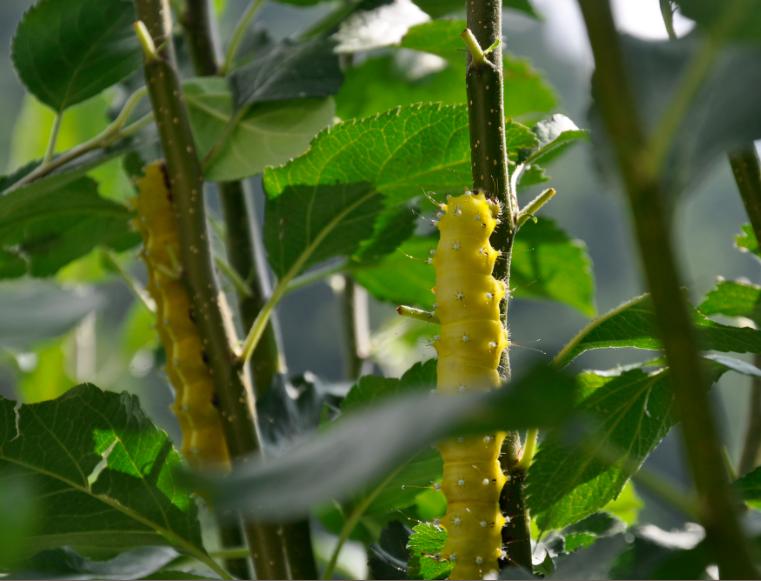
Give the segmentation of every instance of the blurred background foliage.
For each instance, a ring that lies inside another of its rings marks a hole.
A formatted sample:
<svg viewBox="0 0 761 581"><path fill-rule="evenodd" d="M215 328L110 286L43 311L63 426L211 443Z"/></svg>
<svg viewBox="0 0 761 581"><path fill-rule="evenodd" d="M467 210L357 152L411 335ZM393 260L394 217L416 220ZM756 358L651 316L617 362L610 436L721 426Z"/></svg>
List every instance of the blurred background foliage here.
<svg viewBox="0 0 761 581"><path fill-rule="evenodd" d="M168 407L173 397L161 373L161 357L148 311L114 273L113 258L98 251L62 270L55 278L65 291L50 281L0 282L0 394L30 403L56 397L76 382L91 381L106 388L137 393L146 412L176 439L180 436ZM545 209L569 234L585 242L594 266L597 312L604 312L644 290L618 183L603 180L592 156L590 144L583 141L549 168L559 196ZM535 0L542 19L537 22L510 10L505 19L507 49L513 54L530 60L543 76L532 81L545 89L535 94L543 103L525 104L507 94L507 110L516 115L538 109L565 113L581 127L587 127L588 83L592 63L575 0ZM713 286L716 276L759 278L758 263L733 249L733 240L745 218L727 163L721 162L706 170L698 190L685 200L676 219L679 246L690 291L696 300ZM462 64L450 64L440 71L421 76L433 64L378 48L353 70L336 100L338 117L378 112L415 99L418 90L450 102L462 100ZM342 325L334 284L329 281L296 292L286 298L279 309L279 322L291 373L312 372L326 382L344 381L341 342ZM44 153L54 114L25 93L13 70L9 53L10 38L29 0L4 0L0 5L0 34L4 40L0 62L0 134L10 137L0 141L0 162L8 173ZM511 309L514 369L554 354L586 321L584 315L561 304L517 299ZM397 376L414 362L432 357L424 328L406 333L391 306L370 301L375 365L388 375ZM67 110L58 142L59 152L91 137L106 126L112 94L106 93ZM737 457L744 426L748 379L729 374L714 393L732 457ZM271 3L264 7L256 24L278 39L306 28L331 8L326 6L302 8ZM630 33L651 38L666 38L656 0L618 0L615 4L619 26ZM95 170L104 195L124 202L133 191L117 160ZM685 482L674 433L649 458L655 469ZM665 527L678 525L682 517L643 493L647 502L645 519ZM629 362L628 353L606 351L586 354L576 366L605 368ZM246 4L242 0L216 1L225 38ZM419 514L435 513L437 499L420 496ZM619 501L631 510L639 503L629 492ZM449 58L464 61L464 51L456 50ZM261 202L261 188L256 179L257 199ZM690 25L677 21L682 30Z"/></svg>

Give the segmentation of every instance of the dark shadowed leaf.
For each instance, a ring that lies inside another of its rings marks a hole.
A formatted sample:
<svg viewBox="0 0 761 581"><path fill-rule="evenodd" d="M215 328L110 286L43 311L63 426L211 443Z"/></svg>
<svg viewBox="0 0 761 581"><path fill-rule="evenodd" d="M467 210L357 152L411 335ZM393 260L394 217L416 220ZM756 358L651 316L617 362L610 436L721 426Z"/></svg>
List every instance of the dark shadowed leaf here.
<svg viewBox="0 0 761 581"><path fill-rule="evenodd" d="M758 510L761 510L761 466L738 479L735 483L736 488L748 505Z"/></svg>
<svg viewBox="0 0 761 581"><path fill-rule="evenodd" d="M94 560L86 558L69 548L54 549L41 552L24 563L23 568L13 571L12 577L16 579L41 579L118 580L143 579L165 566L177 557L178 553L170 547L141 547L124 552L109 560Z"/></svg>
<svg viewBox="0 0 761 581"><path fill-rule="evenodd" d="M492 392L445 396L438 394L415 394L393 399L341 419L328 429L306 439L281 457L250 462L242 465L227 478L208 479L199 483L222 506L233 506L265 520L297 518L308 514L311 508L332 499L343 500L359 487L380 479L395 467L412 457L419 449L455 432L471 433L552 424L566 416L575 397L573 379L547 368L537 368L522 378L515 380L506 388ZM552 406L541 405L547 401L554 401Z"/></svg>
<svg viewBox="0 0 761 581"><path fill-rule="evenodd" d="M270 264L279 277L297 275L313 265L333 257L349 255L356 251L362 241L372 236L375 223L384 206L384 198L367 183L326 186L289 186L279 197L267 199L264 238Z"/></svg>
<svg viewBox="0 0 761 581"><path fill-rule="evenodd" d="M761 56L761 46L731 46L720 50L704 81L686 108L682 117L671 117L678 122L662 165L664 172L663 178L665 190L677 193L697 182L716 159L729 150L761 137L761 114L758 109L756 95L761 89L761 67L756 66ZM693 34L676 41L662 42L645 41L626 36L621 37L624 55L640 115L649 132L662 125L662 117L679 91L688 68L702 47L702 38ZM596 130L598 153L607 162L612 160L609 147L601 138L601 132ZM593 91L598 86L593 81Z"/></svg>
<svg viewBox="0 0 761 581"><path fill-rule="evenodd" d="M65 288L49 281L29 280L24 282L2 283L0 287L0 348L23 350L28 348L38 341L58 336L73 328L89 313L101 307L104 301L100 293L91 287Z"/></svg>
<svg viewBox="0 0 761 581"><path fill-rule="evenodd" d="M123 79L139 67L141 59L137 41L132 28L135 17L132 1L124 0L40 0L26 12L17 29L13 40L12 57L16 70L29 91L42 102L57 111L61 111L94 95Z"/></svg>
<svg viewBox="0 0 761 581"><path fill-rule="evenodd" d="M728 17L732 23L724 33L724 37L730 40L751 41L761 41L761 3L757 0L739 0L735 2L717 2L710 0L674 0L683 15L697 22L699 28L707 32L714 32Z"/></svg>
<svg viewBox="0 0 761 581"><path fill-rule="evenodd" d="M334 116L334 105L332 99L303 99L255 104L247 108L245 113L239 118L233 116L232 98L223 78L197 78L183 84L195 141L202 155L207 156L205 176L212 180L233 180L261 173L266 166L281 164L307 150L312 139L318 132L331 124Z"/></svg>
<svg viewBox="0 0 761 581"><path fill-rule="evenodd" d="M287 41L269 46L252 61L234 72L231 78L236 109L240 109L255 103L310 98L320 98L332 95L340 88L342 76L337 57L333 52L334 44L321 38L298 44Z"/></svg>
<svg viewBox="0 0 761 581"><path fill-rule="evenodd" d="M40 277L51 275L70 262L87 254L97 246L106 246L120 251L135 245L139 239L129 226L130 213L126 207L99 196L96 182L89 178L83 177L54 190L32 186L15 190L0 197L0 272L6 277L15 277L27 274Z"/></svg>
<svg viewBox="0 0 761 581"><path fill-rule="evenodd" d="M4 478L23 478L36 493L39 526L32 542L37 550L67 545L91 554L106 554L141 545L171 545L182 552L206 559L202 546L195 502L192 496L178 486L174 473L181 464L181 459L164 432L157 429L143 413L134 395L104 392L92 385L86 384L74 388L56 400L22 406L16 411L14 402L0 398L0 472Z"/></svg>
<svg viewBox="0 0 761 581"><path fill-rule="evenodd" d="M372 237L362 242L359 248L352 257L352 261L359 264L376 262L394 251L405 241L411 237L416 228L419 215L417 208L401 205L384 211L377 219Z"/></svg>
<svg viewBox="0 0 761 581"><path fill-rule="evenodd" d="M609 571L613 566L619 554L628 546L623 534L599 540L589 547L559 558L554 573L547 578L553 580L572 580L605 579L609 578Z"/></svg>
<svg viewBox="0 0 761 581"><path fill-rule="evenodd" d="M382 531L378 542L373 544L369 547L368 564L373 579L408 579L407 570L408 561L407 544L410 534L410 530L398 521L391 521Z"/></svg>

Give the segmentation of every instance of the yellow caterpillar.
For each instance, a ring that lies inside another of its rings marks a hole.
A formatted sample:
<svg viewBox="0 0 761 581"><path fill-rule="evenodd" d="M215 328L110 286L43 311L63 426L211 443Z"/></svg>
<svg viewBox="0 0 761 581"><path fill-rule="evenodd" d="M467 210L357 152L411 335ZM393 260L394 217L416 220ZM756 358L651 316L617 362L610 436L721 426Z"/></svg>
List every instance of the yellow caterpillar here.
<svg viewBox="0 0 761 581"><path fill-rule="evenodd" d="M138 195L135 202L137 215L135 225L145 242L142 256L148 268L148 290L156 304L157 328L166 353L166 372L176 392L175 402L172 408L179 421L183 439L182 452L192 465L198 467L228 467L229 458L219 413L214 404L214 387L210 371L206 363L201 338L194 322L191 300L181 277L179 233L164 163L159 161L144 167L144 176L137 181Z"/></svg>
<svg viewBox="0 0 761 581"><path fill-rule="evenodd" d="M436 274L437 315L441 325L440 336L434 344L438 354L437 372L439 391L448 392L496 388L500 383L498 368L501 355L507 344L507 337L500 318L500 304L506 294L504 284L492 276L495 261L499 254L488 242L497 222L500 207L485 198L484 193L467 193L450 199L440 206L442 211L439 223L440 238L433 262ZM447 513L442 522L449 534L441 556L454 564L451 579L480 579L497 568L497 561L502 554L501 530L506 522L499 509L500 492L506 480L499 463L500 449L506 434L498 433L481 437L460 438L440 443L438 447L443 459L442 489L447 499Z"/></svg>

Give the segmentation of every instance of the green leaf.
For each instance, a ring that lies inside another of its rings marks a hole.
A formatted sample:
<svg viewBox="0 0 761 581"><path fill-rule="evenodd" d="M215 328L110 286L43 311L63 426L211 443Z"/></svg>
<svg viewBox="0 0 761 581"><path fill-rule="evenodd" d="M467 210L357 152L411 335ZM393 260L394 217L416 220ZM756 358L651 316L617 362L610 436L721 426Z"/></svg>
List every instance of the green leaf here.
<svg viewBox="0 0 761 581"><path fill-rule="evenodd" d="M761 510L761 466L739 478L734 484L744 501L751 507L757 510Z"/></svg>
<svg viewBox="0 0 761 581"><path fill-rule="evenodd" d="M650 350L660 350L660 344L656 332L656 321L651 301L648 295L642 295L625 303L592 321L564 346L555 358L555 362L562 367L583 353L590 350L616 348L628 348ZM697 310L693 310L693 319L702 347L707 350L742 353L761 353L761 331L747 327L737 327L716 323Z"/></svg>
<svg viewBox="0 0 761 581"><path fill-rule="evenodd" d="M630 480L625 485L617 497L603 507L602 511L612 515L621 520L629 526L634 525L639 519L639 515L645 504L637 494L634 486Z"/></svg>
<svg viewBox="0 0 761 581"><path fill-rule="evenodd" d="M430 523L421 523L414 526L406 547L411 552L410 559L410 565L415 569L410 571L410 578L419 578L428 580L447 578L454 565L447 559L443 560L437 557L441 554L447 539L447 532L443 527Z"/></svg>
<svg viewBox="0 0 761 581"><path fill-rule="evenodd" d="M133 73L140 66L140 52L132 27L135 17L132 3L126 0L40 0L27 11L18 26L12 45L12 59L19 76L31 93L41 101L57 111L62 111L68 107L95 95Z"/></svg>
<svg viewBox="0 0 761 581"><path fill-rule="evenodd" d="M725 21L730 10L734 11L734 16L730 16L733 25L727 30L722 30L724 38L729 38L735 41L761 41L761 3L757 0L741 0L737 2L718 3L710 0L674 0L683 15L695 21L700 29L710 34Z"/></svg>
<svg viewBox="0 0 761 581"><path fill-rule="evenodd" d="M514 290L513 297L519 298L546 299L566 304L589 316L594 316L596 312L594 297L594 281L591 263L583 242L571 239L566 233L557 227L553 220L545 218L527 222L521 229L514 242L510 282Z"/></svg>
<svg viewBox="0 0 761 581"><path fill-rule="evenodd" d="M419 493L441 476L442 462L439 454L435 449L423 450L402 467L398 471L383 487L366 509L365 514L384 520L394 517L398 511L413 505ZM430 360L424 363L415 363L400 379L377 376L364 376L354 385L341 405L342 414L351 414L359 410L369 408L384 399L409 393L430 391L436 387L436 360ZM366 495L374 491L370 489L354 498L352 504L360 504Z"/></svg>
<svg viewBox="0 0 761 581"><path fill-rule="evenodd" d="M365 183L344 185L338 184L331 186L290 186L277 198L267 200L264 239L270 264L278 277L295 276L311 266L333 257L350 255L358 248L360 243L371 235L376 221L383 208L384 198Z"/></svg>
<svg viewBox="0 0 761 581"><path fill-rule="evenodd" d="M372 237L363 241L352 257L353 262L361 264L374 263L396 250L402 243L411 237L415 230L419 214L417 209L403 205L388 209L381 214L376 222Z"/></svg>
<svg viewBox="0 0 761 581"><path fill-rule="evenodd" d="M275 198L289 185L349 184L367 181L389 198L391 203L401 202L420 195L424 191L432 189L441 193L460 192L470 181L470 157L467 112L465 106L447 106L426 104L403 107L379 115L341 123L321 132L315 139L307 153L278 168L268 168L263 176L268 197Z"/></svg>
<svg viewBox="0 0 761 581"><path fill-rule="evenodd" d="M273 103L263 103L248 107L240 119L233 116L232 98L224 80L215 78L197 78L184 83L185 95L195 140L202 155L207 156L205 174L208 179L220 181L239 179L261 173L266 166L280 164L307 150L310 141L317 133L332 122L334 115L334 105L332 99L303 99Z"/></svg>
<svg viewBox="0 0 761 581"><path fill-rule="evenodd" d="M527 152L525 158L520 162L524 165L530 165L540 163L547 163L559 156L570 145L581 139L586 139L588 134L585 130L579 129L571 119L561 114L555 114L535 124L532 129L536 136L538 144Z"/></svg>
<svg viewBox="0 0 761 581"><path fill-rule="evenodd" d="M720 315L732 317L745 317L761 325L761 286L742 281L721 280L706 296L698 308L704 315Z"/></svg>
<svg viewBox="0 0 761 581"><path fill-rule="evenodd" d="M0 284L0 319L3 323L0 329L0 348L10 349L20 351L28 349L39 341L59 336L74 328L86 315L102 306L104 302L102 295L90 287L82 287L74 289L65 289L49 281L30 280L21 282L5 283Z"/></svg>
<svg viewBox="0 0 761 581"><path fill-rule="evenodd" d="M333 43L323 39L317 39L298 44L287 41L269 46L251 62L236 70L231 78L236 109L241 109L252 104L263 102L325 97L335 94L341 85L342 77L337 55L333 52Z"/></svg>
<svg viewBox="0 0 761 581"><path fill-rule="evenodd" d="M50 276L70 262L85 255L97 246L104 246L119 250L124 250L136 244L139 238L129 227L130 212L123 206L100 197L97 190L97 183L85 176L54 190L32 186L10 192L0 198L0 272L6 277L15 277L27 274L39 277Z"/></svg>
<svg viewBox="0 0 761 581"><path fill-rule="evenodd" d="M415 236L401 244L398 249L381 260L377 264L352 268L351 271L356 281L368 290L376 299L398 305L402 304L417 306L432 310L435 300L432 289L435 285L435 276L433 268L427 261L432 250L436 247L437 239L432 236L421 237Z"/></svg>
<svg viewBox="0 0 761 581"><path fill-rule="evenodd" d="M594 284L590 261L583 243L571 239L549 219L540 218L524 225L516 238L513 249L511 284L514 298L551 300L566 304L589 316L595 315L594 296ZM378 300L401 304L413 305L428 309L433 308L435 297L431 290L435 285L435 271L426 261L437 244L436 236L412 237L394 252L376 264L368 267L360 267L353 270L355 278Z"/></svg>
<svg viewBox="0 0 761 581"><path fill-rule="evenodd" d="M341 405L342 414L353 413L357 410L376 404L380 400L410 392L430 390L436 387L436 360L429 360L425 362L416 363L398 379L372 375L362 376L350 390Z"/></svg>
<svg viewBox="0 0 761 581"><path fill-rule="evenodd" d="M34 547L29 547L29 539L36 527L37 523L35 501L33 491L25 479L21 477L17 478L0 480L0 513L3 517L3 525L0 529L0 570L7 571L15 569L18 561Z"/></svg>
<svg viewBox="0 0 761 581"><path fill-rule="evenodd" d="M625 484L674 425L673 395L667 369L662 368L649 371L642 368L581 372L578 378L581 389L577 412L583 421L584 434L571 434L566 430L556 430L548 433L534 459L526 480L527 505L541 530L559 529L570 525L600 510L620 494ZM712 361L709 368L712 381L716 381L730 368L717 361Z"/></svg>
<svg viewBox="0 0 761 581"><path fill-rule="evenodd" d="M589 547L600 539L622 533L626 530L626 524L619 519L605 512L598 512L561 531L564 538L564 552L571 553L577 550Z"/></svg>
<svg viewBox="0 0 761 581"><path fill-rule="evenodd" d="M94 560L83 557L69 547L44 551L25 562L22 570L14 570L12 574L13 578L99 580L143 579L165 566L177 557L177 552L170 547L142 547L126 551L109 560Z"/></svg>
<svg viewBox="0 0 761 581"><path fill-rule="evenodd" d="M466 21L461 19L442 19L433 20L419 24L410 28L402 39L399 45L401 47L434 54L439 56L452 63L463 64L466 60L467 50L461 35L467 26Z"/></svg>
<svg viewBox="0 0 761 581"><path fill-rule="evenodd" d="M750 224L744 224L741 228L741 232L736 236L735 243L738 249L744 252L747 252L753 255L758 259L761 260L761 250L759 247L754 231Z"/></svg>
<svg viewBox="0 0 761 581"><path fill-rule="evenodd" d="M465 70L464 62L451 62L442 69L437 69L421 76L414 62L397 55L387 55L379 57L369 58L347 72L345 81L337 96L338 114L343 119L366 116L387 111L400 105L409 105L422 102L435 102L447 104L466 104L466 93L463 81ZM506 84L505 110L508 117L516 117L531 113L543 113L555 107L556 101L553 90L531 66L527 61L506 53L504 59L505 75L510 77Z"/></svg>
<svg viewBox="0 0 761 581"><path fill-rule="evenodd" d="M565 417L575 397L573 379L549 368L536 368L524 377L513 381L504 389L491 392L443 396L439 394L410 394L400 398L394 398L343 418L328 429L307 437L287 453L277 457L243 463L226 478L207 478L197 484L221 508L234 507L258 518L279 520L304 516L313 507L334 499L340 501L370 482L377 482L392 469L413 457L418 450L453 433L471 433L552 425ZM551 400L552 406L542 405Z"/></svg>
<svg viewBox="0 0 761 581"><path fill-rule="evenodd" d="M92 385L86 384L74 388L57 400L21 406L17 411L14 402L0 398L0 472L4 478L23 478L35 492L39 522L37 532L30 540L37 550L67 545L91 555L108 554L140 545L171 545L182 552L204 559L196 507L192 496L178 487L174 474L182 462L165 433L157 429L142 412L134 395L104 392Z"/></svg>

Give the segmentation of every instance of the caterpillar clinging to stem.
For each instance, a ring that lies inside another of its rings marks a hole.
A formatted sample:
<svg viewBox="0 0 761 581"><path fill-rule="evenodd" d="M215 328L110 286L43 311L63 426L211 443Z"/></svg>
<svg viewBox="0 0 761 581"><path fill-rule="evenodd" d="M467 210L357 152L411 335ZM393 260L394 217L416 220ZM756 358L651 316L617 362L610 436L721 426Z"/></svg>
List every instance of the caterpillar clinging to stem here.
<svg viewBox="0 0 761 581"><path fill-rule="evenodd" d="M439 222L440 240L433 260L436 276L437 316L441 325L440 336L434 344L438 354L437 373L439 391L451 392L497 388L500 383L498 368L501 355L507 344L507 333L500 318L500 305L505 296L505 284L492 276L494 265L499 253L490 244L489 239L496 226L500 208L482 193L467 194L450 198L441 206L442 214ZM439 449L443 459L443 491L447 499L447 512L443 522L449 536L441 556L454 564L450 579L481 579L489 572L497 570L497 561L502 554L501 530L505 523L499 505L499 496L506 479L500 466L499 457L505 433L497 433L479 437L460 438L439 443Z"/></svg>
<svg viewBox="0 0 761 581"><path fill-rule="evenodd" d="M137 216L134 224L143 238L144 246L142 253L148 272L148 290L156 304L157 327L166 355L166 372L176 392L175 402L172 408L179 421L183 439L182 452L191 464L197 467L209 467L226 468L230 463L220 415L214 403L214 386L210 370L206 363L202 341L193 318L192 302L182 278L179 232L164 162L158 161L144 167L144 176L137 180L138 194L135 203Z"/></svg>

